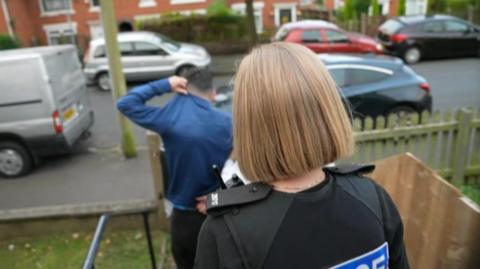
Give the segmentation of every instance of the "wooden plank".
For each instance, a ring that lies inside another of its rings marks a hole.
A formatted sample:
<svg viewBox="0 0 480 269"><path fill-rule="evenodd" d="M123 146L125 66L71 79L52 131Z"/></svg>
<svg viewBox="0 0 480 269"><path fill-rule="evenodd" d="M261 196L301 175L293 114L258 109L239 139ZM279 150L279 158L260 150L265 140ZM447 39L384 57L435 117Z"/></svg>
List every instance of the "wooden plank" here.
<svg viewBox="0 0 480 269"><path fill-rule="evenodd" d="M477 268L480 261L478 250L480 246L480 210L477 205L472 204L456 189L419 160L408 154L404 154L377 161L375 171L371 174L372 178L385 188L397 205L404 224L406 248L412 268L465 268L469 269Z"/></svg>
<svg viewBox="0 0 480 269"><path fill-rule="evenodd" d="M431 167L438 168L438 165L436 165L436 161L438 149L438 143L439 131L434 131L431 133L431 137L429 151L427 158L425 159L429 166ZM441 120L441 115L439 111L435 111L432 115L430 119L430 122L436 124L434 123L439 123Z"/></svg>
<svg viewBox="0 0 480 269"><path fill-rule="evenodd" d="M373 144L374 143L379 140L373 140L375 141L367 142L365 143L364 154L362 162L365 163L369 162L373 160L372 156ZM370 117L366 117L364 123L364 131L367 132L373 130L374 123L372 118Z"/></svg>
<svg viewBox="0 0 480 269"><path fill-rule="evenodd" d="M377 140L374 145L374 158L372 159L377 160L383 158L385 155L384 148L385 150L385 142L382 138L382 140ZM384 117L382 116L380 116L376 118L376 129L379 130L383 130L385 127L386 122Z"/></svg>
<svg viewBox="0 0 480 269"><path fill-rule="evenodd" d="M417 156L418 153L417 148L418 142L421 135L417 135L413 133L412 133L409 139L406 149L406 151L411 153L416 156ZM420 117L418 113L414 113L411 117L411 119L410 124L413 126L418 126L419 128Z"/></svg>
<svg viewBox="0 0 480 269"><path fill-rule="evenodd" d="M389 126L389 128L384 130L373 130L369 132L359 132L355 133L355 137L356 141L362 141L380 139L384 139L391 138L394 134L394 136L399 137L411 135L418 135L427 134L431 132L448 131L455 127L456 123L437 123L435 124L429 124L422 127L417 126L397 127L393 127ZM392 132L393 129L396 131L393 135Z"/></svg>
<svg viewBox="0 0 480 269"><path fill-rule="evenodd" d="M470 130L470 126L471 120L473 116L471 111L463 110L458 111L458 119L457 117L458 125L458 131L455 142L455 150L452 156L452 165L453 173L452 182L458 186L463 183L464 174L466 166L466 152L468 152L469 140Z"/></svg>

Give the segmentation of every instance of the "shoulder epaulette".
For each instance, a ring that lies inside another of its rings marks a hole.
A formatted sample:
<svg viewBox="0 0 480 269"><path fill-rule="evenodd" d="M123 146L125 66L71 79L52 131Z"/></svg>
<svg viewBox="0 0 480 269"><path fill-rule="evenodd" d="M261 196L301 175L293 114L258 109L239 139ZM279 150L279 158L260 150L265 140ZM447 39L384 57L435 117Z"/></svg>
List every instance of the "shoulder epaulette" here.
<svg viewBox="0 0 480 269"><path fill-rule="evenodd" d="M207 212L210 213L224 209L229 208L233 206L246 204L251 203L265 199L270 193L272 189L271 185L260 183L254 183L245 185L228 189L220 190L212 193L207 196Z"/></svg>
<svg viewBox="0 0 480 269"><path fill-rule="evenodd" d="M332 173L345 175L343 174L367 174L371 172L375 169L375 165L371 164L337 164L339 165L324 167L324 169Z"/></svg>

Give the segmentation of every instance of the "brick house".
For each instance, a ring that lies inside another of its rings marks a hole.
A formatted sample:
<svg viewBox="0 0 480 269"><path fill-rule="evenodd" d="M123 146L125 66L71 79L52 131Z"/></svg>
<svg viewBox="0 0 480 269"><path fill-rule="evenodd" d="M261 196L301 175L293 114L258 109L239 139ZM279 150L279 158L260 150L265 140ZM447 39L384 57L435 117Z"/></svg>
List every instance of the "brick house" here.
<svg viewBox="0 0 480 269"><path fill-rule="evenodd" d="M61 42L75 42L75 37L80 47L85 46L88 40L103 35L99 15L99 0L0 0L0 33L8 33L19 38L23 46L40 45L51 45ZM194 13L205 14L207 7L215 0L114 0L115 10L120 29L133 28L136 20L152 17L158 17L167 12L178 12L182 14L189 14ZM313 0L259 0L254 2L255 19L258 33L284 23L297 20L301 6L312 4ZM236 12L240 14L245 14L245 5L244 0L226 0L227 4Z"/></svg>
<svg viewBox="0 0 480 269"><path fill-rule="evenodd" d="M424 15L427 11L427 0L406 0L406 4L405 11L406 15L415 15L420 14ZM381 15L390 16L396 16L398 7L400 1L398 0L377 0L380 6ZM325 9L329 11L333 11L343 6L344 4L344 0L324 0L324 5Z"/></svg>

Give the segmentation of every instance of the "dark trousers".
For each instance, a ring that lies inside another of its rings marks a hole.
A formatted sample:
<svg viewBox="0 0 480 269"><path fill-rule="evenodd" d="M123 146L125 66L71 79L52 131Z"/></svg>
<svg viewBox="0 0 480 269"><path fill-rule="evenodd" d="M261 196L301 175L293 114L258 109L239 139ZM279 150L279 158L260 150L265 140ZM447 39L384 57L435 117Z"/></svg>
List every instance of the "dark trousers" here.
<svg viewBox="0 0 480 269"><path fill-rule="evenodd" d="M192 269L194 265L195 253L196 253L197 239L202 224L206 216L195 211L173 209L171 220L171 227L172 249L173 256L178 269Z"/></svg>

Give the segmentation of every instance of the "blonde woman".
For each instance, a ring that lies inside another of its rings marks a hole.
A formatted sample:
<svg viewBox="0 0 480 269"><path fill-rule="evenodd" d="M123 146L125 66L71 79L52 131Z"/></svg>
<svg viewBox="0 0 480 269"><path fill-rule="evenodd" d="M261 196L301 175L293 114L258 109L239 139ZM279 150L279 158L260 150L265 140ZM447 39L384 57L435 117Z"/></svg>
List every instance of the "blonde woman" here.
<svg viewBox="0 0 480 269"><path fill-rule="evenodd" d="M244 186L216 192L209 195L207 204L209 215L199 235L195 266L200 269L231 268L300 268L354 268L358 269L377 268L409 268L403 240L403 228L400 216L392 200L382 188L361 174L372 170L373 166L348 165L330 166L325 165L349 156L353 148L353 134L350 122L335 84L325 67L314 53L299 45L283 43L274 43L256 48L241 61L235 80L233 107L234 137L234 154L242 173L253 182Z"/></svg>

